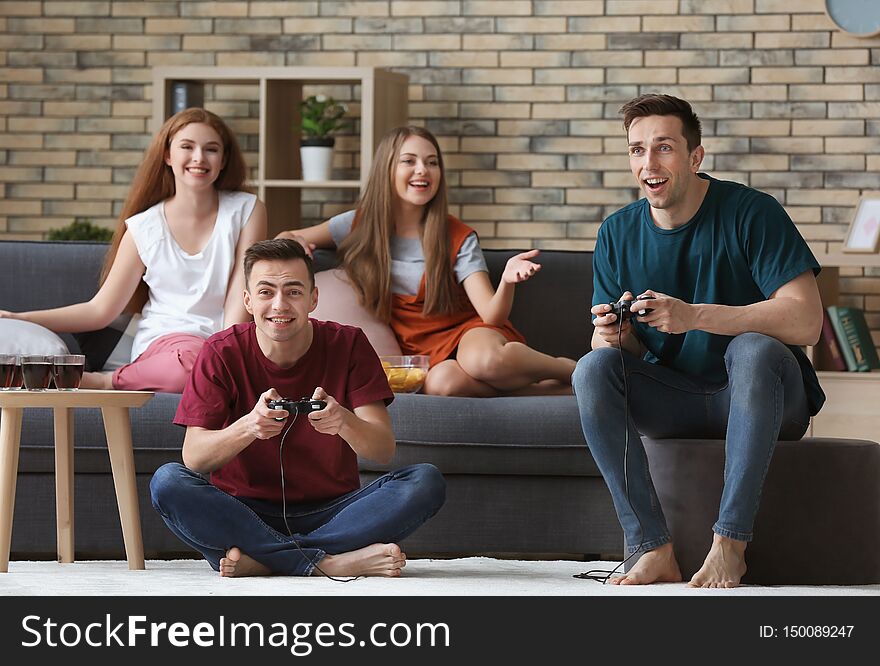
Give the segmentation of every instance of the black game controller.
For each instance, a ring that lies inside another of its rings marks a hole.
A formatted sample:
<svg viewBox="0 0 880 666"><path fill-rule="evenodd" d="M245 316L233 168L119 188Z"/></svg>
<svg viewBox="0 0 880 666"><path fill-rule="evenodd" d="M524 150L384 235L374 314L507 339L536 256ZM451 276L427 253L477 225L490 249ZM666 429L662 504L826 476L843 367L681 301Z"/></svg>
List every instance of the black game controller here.
<svg viewBox="0 0 880 666"><path fill-rule="evenodd" d="M326 408L327 402L320 400L314 400L304 397L298 400L294 400L290 398L284 398L277 400L272 400L268 401L268 407L272 410L284 410L291 414L297 415L302 414L306 414ZM276 418L275 421L283 421L285 418Z"/></svg>
<svg viewBox="0 0 880 666"><path fill-rule="evenodd" d="M634 316L644 316L654 310L650 308L646 308L634 313L630 310L630 307L635 300L654 300L653 296L646 295L636 299L622 299L616 303L610 303L611 310L608 314L614 314L623 321L630 319Z"/></svg>

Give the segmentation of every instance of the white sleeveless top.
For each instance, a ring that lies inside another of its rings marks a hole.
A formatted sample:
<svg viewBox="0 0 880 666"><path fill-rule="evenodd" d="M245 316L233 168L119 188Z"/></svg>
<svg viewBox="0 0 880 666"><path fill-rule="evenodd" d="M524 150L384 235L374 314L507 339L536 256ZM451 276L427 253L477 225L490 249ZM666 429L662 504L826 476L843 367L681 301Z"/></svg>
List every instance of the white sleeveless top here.
<svg viewBox="0 0 880 666"><path fill-rule="evenodd" d="M207 338L222 329L227 287L234 267L236 247L241 231L249 219L256 202L256 196L250 193L221 191L215 225L209 241L201 252L191 255L181 248L171 234L164 215L164 201L127 219L126 223L146 271L143 277L149 288L149 298L142 311L142 317L133 342L131 360L136 360L154 340L162 336L173 333L187 333Z"/></svg>

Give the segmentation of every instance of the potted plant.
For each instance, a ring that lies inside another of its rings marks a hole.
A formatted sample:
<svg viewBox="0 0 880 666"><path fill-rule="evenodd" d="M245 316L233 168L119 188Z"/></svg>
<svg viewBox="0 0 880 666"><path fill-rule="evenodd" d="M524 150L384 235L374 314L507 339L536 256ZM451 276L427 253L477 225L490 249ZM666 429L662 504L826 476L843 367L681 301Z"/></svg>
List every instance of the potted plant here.
<svg viewBox="0 0 880 666"><path fill-rule="evenodd" d="M331 97L323 95L312 95L300 103L301 121L300 128L302 137L300 146L303 175L303 180L308 181L331 180L332 150L336 139L330 134L347 126L348 122L343 119L347 108Z"/></svg>

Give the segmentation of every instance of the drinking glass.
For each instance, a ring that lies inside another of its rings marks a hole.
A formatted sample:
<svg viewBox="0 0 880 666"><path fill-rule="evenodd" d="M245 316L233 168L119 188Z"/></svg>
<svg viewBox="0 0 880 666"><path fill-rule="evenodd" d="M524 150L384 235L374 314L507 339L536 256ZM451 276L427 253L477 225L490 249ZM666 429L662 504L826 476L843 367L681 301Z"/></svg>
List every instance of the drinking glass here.
<svg viewBox="0 0 880 666"><path fill-rule="evenodd" d="M21 362L23 379L25 388L32 391L43 391L49 388L53 374L53 361L54 357L51 355L22 355Z"/></svg>
<svg viewBox="0 0 880 666"><path fill-rule="evenodd" d="M8 354L0 354L0 390L13 390L21 388L22 384L22 378L20 361L18 355Z"/></svg>
<svg viewBox="0 0 880 666"><path fill-rule="evenodd" d="M60 390L76 390L79 388L84 370L85 355L68 354L66 355L55 355L53 358L53 368L54 380L56 388Z"/></svg>

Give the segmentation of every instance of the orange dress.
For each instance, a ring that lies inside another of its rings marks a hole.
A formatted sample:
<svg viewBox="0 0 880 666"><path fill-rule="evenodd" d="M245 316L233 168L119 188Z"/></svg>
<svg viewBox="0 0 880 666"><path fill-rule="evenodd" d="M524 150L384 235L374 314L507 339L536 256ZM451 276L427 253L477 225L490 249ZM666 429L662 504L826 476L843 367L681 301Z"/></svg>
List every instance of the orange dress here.
<svg viewBox="0 0 880 666"><path fill-rule="evenodd" d="M525 342L524 337L507 321L501 326L488 325L482 320L468 299L463 287L457 284L462 305L462 310L449 314L425 315L423 311L425 296L425 277L423 274L417 295L393 294L392 317L390 325L396 336L403 353L409 355L422 354L429 355L431 368L453 355L464 334L473 328L484 327L498 331L509 341ZM462 245L473 230L455 217L449 215L451 257L453 266Z"/></svg>

